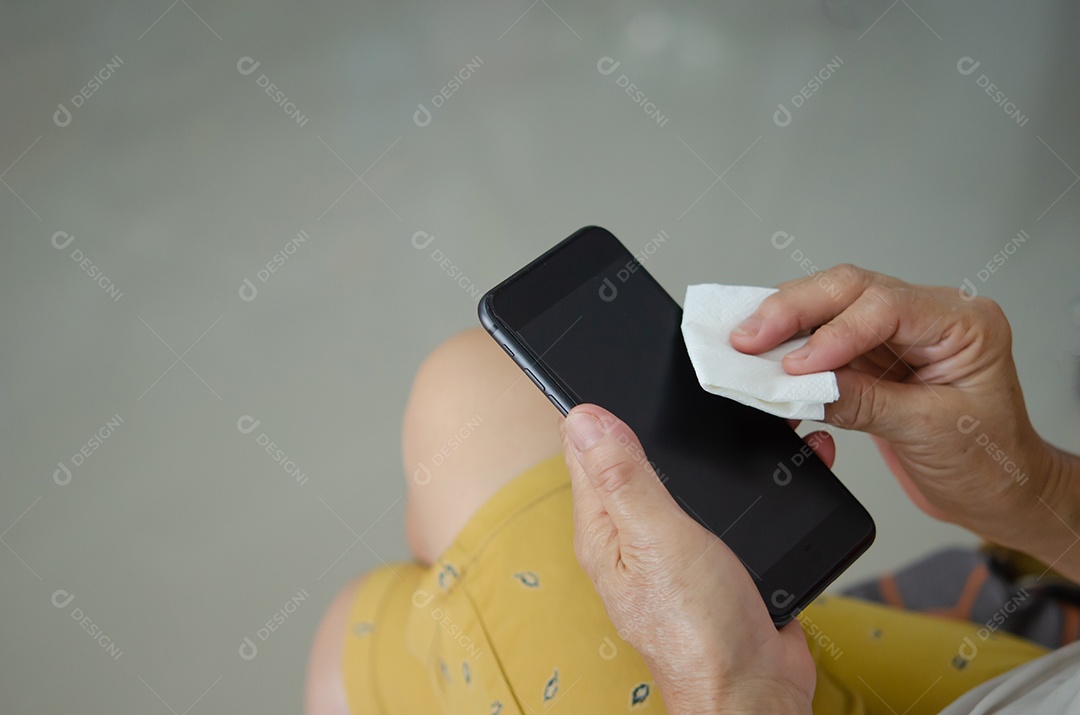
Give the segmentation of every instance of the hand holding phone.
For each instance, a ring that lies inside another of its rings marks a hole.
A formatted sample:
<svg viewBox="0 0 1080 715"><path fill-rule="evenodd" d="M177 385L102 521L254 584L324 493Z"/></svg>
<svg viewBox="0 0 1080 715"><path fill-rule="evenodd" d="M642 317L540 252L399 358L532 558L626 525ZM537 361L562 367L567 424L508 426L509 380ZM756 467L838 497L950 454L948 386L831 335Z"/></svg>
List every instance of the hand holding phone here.
<svg viewBox="0 0 1080 715"><path fill-rule="evenodd" d="M729 710L736 702L740 711L767 713L810 713L817 673L801 628L795 623L777 631L763 605L752 577L736 556L723 542L688 516L665 489L642 454L641 443L626 424L598 405L579 405L570 412L562 427L564 451L574 494L575 552L593 583L618 634L643 656L670 713L717 713L716 700L722 693Z"/></svg>

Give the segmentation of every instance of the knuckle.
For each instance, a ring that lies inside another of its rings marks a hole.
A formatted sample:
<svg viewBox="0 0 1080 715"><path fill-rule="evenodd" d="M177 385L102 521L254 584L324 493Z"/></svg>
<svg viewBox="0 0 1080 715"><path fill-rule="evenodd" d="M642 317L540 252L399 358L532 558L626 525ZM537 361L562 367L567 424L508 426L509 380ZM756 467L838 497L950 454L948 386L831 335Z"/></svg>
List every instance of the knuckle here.
<svg viewBox="0 0 1080 715"><path fill-rule="evenodd" d="M865 307L869 317L883 326L888 325L895 327L901 314L914 304L916 297L915 289L905 286L889 286L881 284L872 284L865 290L863 298L866 303Z"/></svg>
<svg viewBox="0 0 1080 715"><path fill-rule="evenodd" d="M894 305L897 297L894 293L895 289L879 284L874 284L867 287L864 292L864 296L867 300L890 306Z"/></svg>
<svg viewBox="0 0 1080 715"><path fill-rule="evenodd" d="M867 393L869 401L868 407L865 413L866 415L867 425L877 424L884 418L888 410L885 397L886 393L882 390L871 388Z"/></svg>
<svg viewBox="0 0 1080 715"><path fill-rule="evenodd" d="M854 327L848 319L842 316L837 317L823 325L814 332L812 339L815 343L820 344L824 341L831 343L845 343L854 335L855 331Z"/></svg>
<svg viewBox="0 0 1080 715"><path fill-rule="evenodd" d="M902 285L887 285L879 283L875 283L868 286L863 293L862 300L867 314L884 323L895 323L899 314L906 311L916 304L917 294L913 287Z"/></svg>
<svg viewBox="0 0 1080 715"><path fill-rule="evenodd" d="M770 294L759 305L754 314L763 321L777 330L794 332L808 326L804 326L804 320L803 316L806 306L797 299L790 289L780 288L778 292Z"/></svg>
<svg viewBox="0 0 1080 715"><path fill-rule="evenodd" d="M982 296L978 296L970 303L980 314L990 321L1006 321L1006 317L1004 312L1000 305L992 299Z"/></svg>
<svg viewBox="0 0 1080 715"><path fill-rule="evenodd" d="M920 306L929 304L933 304L937 310L937 304L932 302L932 298L924 291L914 286L902 284L889 287L889 290L892 296L892 305L900 311L898 312L909 313L919 310Z"/></svg>
<svg viewBox="0 0 1080 715"><path fill-rule="evenodd" d="M851 418L856 429L864 429L876 423L882 416L884 408L883 392L872 387L863 392L854 404L854 409Z"/></svg>
<svg viewBox="0 0 1080 715"><path fill-rule="evenodd" d="M834 266L826 271L830 274L830 278L839 283L846 286L863 284L866 282L868 274L866 270L850 263L842 263Z"/></svg>
<svg viewBox="0 0 1080 715"><path fill-rule="evenodd" d="M599 457L591 467L591 473L595 488L604 496L609 496L617 492L628 484L633 476L636 465L623 450L611 450Z"/></svg>
<svg viewBox="0 0 1080 715"><path fill-rule="evenodd" d="M780 316L789 312L790 308L788 297L784 290L780 289L778 292L768 295L759 305L755 312L755 314L764 320L770 322Z"/></svg>
<svg viewBox="0 0 1080 715"><path fill-rule="evenodd" d="M874 411L874 405L875 399L874 394L874 390L871 389L861 394L859 398L855 403L853 413L851 417L852 421L856 428L860 429L865 427L871 421L870 418Z"/></svg>
<svg viewBox="0 0 1080 715"><path fill-rule="evenodd" d="M1011 326L1005 313L1001 306L994 300L980 296L975 299L972 304L982 319L988 337L992 340L1001 340L1007 345L1011 345L1012 337Z"/></svg>

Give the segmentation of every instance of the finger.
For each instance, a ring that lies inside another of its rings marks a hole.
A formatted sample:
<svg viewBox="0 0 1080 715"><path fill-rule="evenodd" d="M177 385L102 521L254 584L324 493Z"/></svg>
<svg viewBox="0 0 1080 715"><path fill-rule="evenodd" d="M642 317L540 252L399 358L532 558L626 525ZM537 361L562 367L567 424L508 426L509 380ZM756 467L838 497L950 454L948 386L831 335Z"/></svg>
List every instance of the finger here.
<svg viewBox="0 0 1080 715"><path fill-rule="evenodd" d="M931 395L932 388L921 383L907 383L884 380L848 367L844 367L835 371L840 396L837 401L826 404L824 421L840 427L867 432L892 441L907 441L917 437L925 440L925 414L928 407L926 397Z"/></svg>
<svg viewBox="0 0 1080 715"><path fill-rule="evenodd" d="M827 467L832 468L835 462L836 452L836 446L832 435L824 431L815 431L804 436L803 439L808 445Z"/></svg>
<svg viewBox="0 0 1080 715"><path fill-rule="evenodd" d="M609 412L596 405L578 405L566 416L565 429L570 448L619 534L620 543L630 539L636 543L655 541L658 531L675 519L689 518L674 501L649 463L637 438L627 425Z"/></svg>
<svg viewBox="0 0 1080 715"><path fill-rule="evenodd" d="M731 333L731 344L739 351L756 354L772 348L801 331L816 327L833 318L853 303L871 285L879 283L899 283L898 280L847 264L842 264L805 278L781 284L777 293L771 294L763 301L752 315Z"/></svg>
<svg viewBox="0 0 1080 715"><path fill-rule="evenodd" d="M902 361L897 361L897 354L887 347L881 346L880 348L872 350L853 359L847 366L865 373L870 374L877 378L898 381L903 381L911 375L912 371L908 364Z"/></svg>
<svg viewBox="0 0 1080 715"><path fill-rule="evenodd" d="M965 312L949 310L931 294L911 287L874 285L870 287L849 307L813 333L805 345L783 357L783 367L791 374L803 374L835 369L881 345L887 345L894 355L893 365L899 365L906 356L917 362L920 354L911 352L911 348L938 344L963 318Z"/></svg>
<svg viewBox="0 0 1080 715"><path fill-rule="evenodd" d="M603 506L584 472L583 468L573 452L565 431L565 419L561 419L559 427L563 449L564 457L571 480L575 519L579 517L585 522L594 522L597 518L606 516Z"/></svg>
<svg viewBox="0 0 1080 715"><path fill-rule="evenodd" d="M560 433L562 437L564 457L571 479L575 531L574 547L577 560L592 580L598 571L610 568L618 561L618 535L615 527L572 449L565 428L566 420L560 421Z"/></svg>

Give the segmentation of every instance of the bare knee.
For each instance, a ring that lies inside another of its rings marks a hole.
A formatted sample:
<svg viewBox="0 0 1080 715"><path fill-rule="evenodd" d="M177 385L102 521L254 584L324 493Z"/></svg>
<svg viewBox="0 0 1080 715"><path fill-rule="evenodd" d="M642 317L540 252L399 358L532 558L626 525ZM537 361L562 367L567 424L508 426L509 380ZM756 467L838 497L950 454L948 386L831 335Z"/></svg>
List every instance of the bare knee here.
<svg viewBox="0 0 1080 715"><path fill-rule="evenodd" d="M424 361L416 375L405 412L402 438L403 458L408 486L406 514L407 541L415 557L425 563L432 563L481 504L517 474L561 449L557 426L561 416L504 351L480 328L459 332L442 343Z"/></svg>
<svg viewBox="0 0 1080 715"><path fill-rule="evenodd" d="M305 691L305 715L351 715L346 695L342 665L342 656L350 609L365 578L360 576L347 584L335 597L325 612L316 631L309 658Z"/></svg>

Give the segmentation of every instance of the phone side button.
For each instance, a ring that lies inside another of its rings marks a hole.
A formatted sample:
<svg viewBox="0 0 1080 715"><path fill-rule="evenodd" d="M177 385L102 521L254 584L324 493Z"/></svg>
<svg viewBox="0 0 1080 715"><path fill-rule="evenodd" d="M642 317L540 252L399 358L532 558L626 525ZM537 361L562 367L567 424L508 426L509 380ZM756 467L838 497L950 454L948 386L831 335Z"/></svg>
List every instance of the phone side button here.
<svg viewBox="0 0 1080 715"><path fill-rule="evenodd" d="M514 354L509 348L506 344L500 343L499 343L506 353L512 357L514 356Z"/></svg>
<svg viewBox="0 0 1080 715"><path fill-rule="evenodd" d="M549 393L546 393L548 398L553 404L560 412L565 415L566 411L556 398L555 396Z"/></svg>
<svg viewBox="0 0 1080 715"><path fill-rule="evenodd" d="M524 369L524 373L528 376L537 387L543 391L544 391L544 387L531 371L527 369Z"/></svg>

